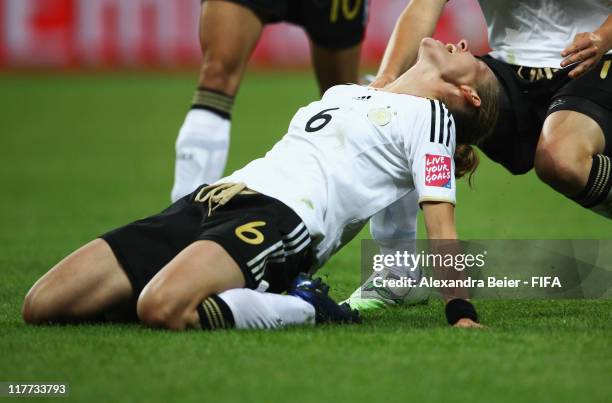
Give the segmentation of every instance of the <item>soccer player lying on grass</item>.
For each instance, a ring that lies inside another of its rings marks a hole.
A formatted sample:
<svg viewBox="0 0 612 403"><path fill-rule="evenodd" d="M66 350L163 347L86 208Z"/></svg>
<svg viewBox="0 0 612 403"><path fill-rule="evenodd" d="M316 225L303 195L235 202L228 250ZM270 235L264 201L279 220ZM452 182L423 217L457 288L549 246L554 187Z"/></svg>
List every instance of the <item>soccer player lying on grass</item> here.
<svg viewBox="0 0 612 403"><path fill-rule="evenodd" d="M327 296L327 287L318 280L308 280L300 273L313 273L360 231L369 218L411 192L417 192L430 239L456 239L454 213L456 178L472 172L478 163L471 146L486 137L496 118L498 90L496 78L486 65L461 48L427 38L421 42L418 63L383 91L351 84L332 87L320 100L298 110L290 123L287 134L264 156L212 185L203 185L156 215L132 223L105 234L74 252L54 267L33 286L24 300L23 317L28 324L132 317L151 327L179 330L189 328L273 328L298 324L358 321L357 313L338 305ZM459 327L479 327L475 309L463 293L444 289L448 322ZM446 276L456 275L455 270L445 270Z"/></svg>

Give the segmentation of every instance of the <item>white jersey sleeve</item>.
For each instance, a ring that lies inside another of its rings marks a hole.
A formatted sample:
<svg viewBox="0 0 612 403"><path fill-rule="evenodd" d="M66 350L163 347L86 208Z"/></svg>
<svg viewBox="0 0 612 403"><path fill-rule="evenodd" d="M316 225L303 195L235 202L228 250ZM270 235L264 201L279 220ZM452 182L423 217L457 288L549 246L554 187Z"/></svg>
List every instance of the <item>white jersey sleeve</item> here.
<svg viewBox="0 0 612 403"><path fill-rule="evenodd" d="M455 124L452 116L444 104L435 100L430 100L431 110L429 130L422 130L416 135L420 136L418 141L411 151L412 171L414 186L418 194L418 203L429 201L446 202L456 204L456 187L454 174L455 170L453 157L455 149Z"/></svg>

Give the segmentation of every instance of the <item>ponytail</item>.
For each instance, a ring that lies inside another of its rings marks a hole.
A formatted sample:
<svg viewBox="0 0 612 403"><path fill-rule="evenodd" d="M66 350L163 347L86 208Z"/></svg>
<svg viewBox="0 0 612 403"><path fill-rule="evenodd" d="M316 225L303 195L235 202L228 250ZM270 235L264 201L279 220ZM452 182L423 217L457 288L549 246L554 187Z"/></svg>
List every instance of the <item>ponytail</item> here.
<svg viewBox="0 0 612 403"><path fill-rule="evenodd" d="M455 177L458 179L468 174L468 183L471 188L472 186L472 177L479 164L479 158L477 152L471 145L465 144L458 144L456 147L454 156L455 170Z"/></svg>

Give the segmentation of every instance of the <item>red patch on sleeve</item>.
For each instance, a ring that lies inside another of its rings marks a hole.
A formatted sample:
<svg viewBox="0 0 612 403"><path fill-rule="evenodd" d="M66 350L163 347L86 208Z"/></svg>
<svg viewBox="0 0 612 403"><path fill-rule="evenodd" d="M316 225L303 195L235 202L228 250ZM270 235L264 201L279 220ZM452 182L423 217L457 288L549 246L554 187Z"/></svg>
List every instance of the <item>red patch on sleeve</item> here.
<svg viewBox="0 0 612 403"><path fill-rule="evenodd" d="M452 171L451 158L446 156L430 154L426 154L425 169L425 185L428 186L451 188L451 175Z"/></svg>

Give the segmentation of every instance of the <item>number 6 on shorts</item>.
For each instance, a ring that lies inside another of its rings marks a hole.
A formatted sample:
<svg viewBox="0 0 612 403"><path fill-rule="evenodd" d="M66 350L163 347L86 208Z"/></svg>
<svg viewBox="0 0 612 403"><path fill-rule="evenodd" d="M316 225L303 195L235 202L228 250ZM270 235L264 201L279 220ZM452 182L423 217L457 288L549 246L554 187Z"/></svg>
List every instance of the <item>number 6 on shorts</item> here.
<svg viewBox="0 0 612 403"><path fill-rule="evenodd" d="M260 231L255 228L260 227L267 225L265 221L254 221L240 226L235 229L235 233L238 238L243 241L249 244L253 245L257 245L261 244L264 240L264 235ZM246 236L247 233L253 236Z"/></svg>

